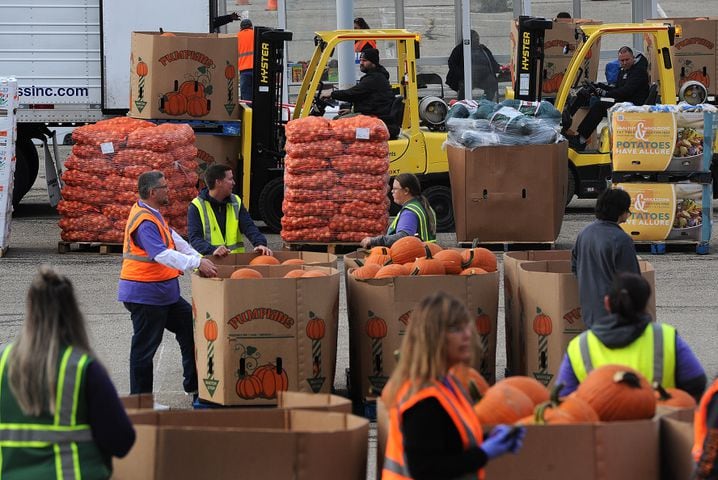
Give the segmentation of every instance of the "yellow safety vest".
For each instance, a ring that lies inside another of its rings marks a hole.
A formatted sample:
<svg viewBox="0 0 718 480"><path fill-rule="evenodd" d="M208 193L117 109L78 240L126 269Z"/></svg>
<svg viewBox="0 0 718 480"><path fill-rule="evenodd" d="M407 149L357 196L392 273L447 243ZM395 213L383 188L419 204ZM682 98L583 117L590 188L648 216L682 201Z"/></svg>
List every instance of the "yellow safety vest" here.
<svg viewBox="0 0 718 480"><path fill-rule="evenodd" d="M203 234L205 241L209 242L213 247L225 246L229 249L231 253L244 253L244 244L239 225L239 215L241 204L241 200L236 194L230 194L230 200L227 204L227 209L225 217L225 236L223 236L217 220L209 201L196 197L192 200L192 204L197 207L203 227Z"/></svg>
<svg viewBox="0 0 718 480"><path fill-rule="evenodd" d="M387 234L390 235L395 234L399 218L404 210L408 210L414 213L418 218L419 224L417 233L422 241L427 242L436 242L435 234L429 230L429 222L427 216L427 212L425 212L421 202L415 199L412 199L402 206L402 208L394 219L388 229ZM435 219L436 217L432 208L430 213Z"/></svg>
<svg viewBox="0 0 718 480"><path fill-rule="evenodd" d="M0 478L25 479L46 479L69 480L108 479L111 473L109 459L104 456L94 442L87 416L85 384L85 373L87 365L92 361L88 355L76 351L71 347L66 347L59 359L56 389L56 406L54 415L46 413L36 417L24 415L15 399L8 384L7 365L12 345L7 345L0 355Z"/></svg>
<svg viewBox="0 0 718 480"><path fill-rule="evenodd" d="M676 337L675 327L665 324L651 322L640 336L633 342L625 347L612 349L605 346L591 330L585 331L570 342L567 351L574 373L581 383L593 369L609 364L626 365L640 372L650 383L657 382L667 388L675 388L675 375L676 353L675 347Z"/></svg>

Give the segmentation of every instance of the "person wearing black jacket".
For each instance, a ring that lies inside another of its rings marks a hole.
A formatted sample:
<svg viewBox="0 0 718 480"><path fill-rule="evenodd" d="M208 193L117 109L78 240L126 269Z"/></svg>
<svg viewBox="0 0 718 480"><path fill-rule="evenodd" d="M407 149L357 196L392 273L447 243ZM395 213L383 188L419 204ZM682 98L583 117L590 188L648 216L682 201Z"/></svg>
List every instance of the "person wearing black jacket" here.
<svg viewBox="0 0 718 480"><path fill-rule="evenodd" d="M589 106L589 110L586 116L577 128L577 134L564 130L564 134L569 141L569 145L576 150L581 151L585 149L587 140L593 133L614 102L606 102L592 99L592 97L608 97L613 99L617 102L630 102L636 105L643 105L648 95L649 90L648 61L641 53L635 56L631 48L624 46L619 49L618 60L621 66L616 87L600 86L589 90L584 88L580 90L576 99L571 105L570 110L571 117L583 106ZM568 128L568 124L563 126Z"/></svg>
<svg viewBox="0 0 718 480"><path fill-rule="evenodd" d="M364 74L356 85L347 89L330 91L330 93L322 94L322 98L329 98L352 103L354 113L376 116L382 119L387 125L391 123L389 117L394 96L389 79L389 73L379 62L379 50L370 48L361 52L360 71Z"/></svg>
<svg viewBox="0 0 718 480"><path fill-rule="evenodd" d="M471 47L472 81L473 86L484 90L484 95L488 100L497 101L498 85L497 75L500 70L500 66L489 49L485 45L481 44L479 34L475 30L471 30ZM463 44L460 43L455 46L450 55L448 62L449 70L446 79L446 84L451 88L457 92L457 99L460 100L464 99L464 69Z"/></svg>
<svg viewBox="0 0 718 480"><path fill-rule="evenodd" d="M215 33L219 33L219 29L223 26L237 20L241 18L238 13L234 12L227 15L219 16L215 17L212 21L212 26L211 31Z"/></svg>

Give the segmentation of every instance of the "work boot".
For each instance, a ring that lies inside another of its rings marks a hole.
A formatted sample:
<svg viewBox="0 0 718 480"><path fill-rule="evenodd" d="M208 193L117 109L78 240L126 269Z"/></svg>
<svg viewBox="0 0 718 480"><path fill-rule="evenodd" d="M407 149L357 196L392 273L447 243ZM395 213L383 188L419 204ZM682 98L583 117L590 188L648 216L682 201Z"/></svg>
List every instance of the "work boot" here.
<svg viewBox="0 0 718 480"><path fill-rule="evenodd" d="M566 135L566 137L569 143L569 147L579 152L584 151L586 147L586 143L581 142L580 136L578 135Z"/></svg>

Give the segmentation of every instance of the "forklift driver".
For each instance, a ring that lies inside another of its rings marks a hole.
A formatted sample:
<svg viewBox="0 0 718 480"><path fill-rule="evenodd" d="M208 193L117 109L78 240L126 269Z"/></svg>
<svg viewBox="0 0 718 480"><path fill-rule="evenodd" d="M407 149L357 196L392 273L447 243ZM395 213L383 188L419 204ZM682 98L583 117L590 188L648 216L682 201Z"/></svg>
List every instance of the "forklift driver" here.
<svg viewBox="0 0 718 480"><path fill-rule="evenodd" d="M621 68L615 88L604 84L588 84L580 89L568 110L570 117L563 122L564 129L562 133L567 137L570 147L577 151L583 151L589 138L593 133L614 102L602 101L602 97L612 98L616 102L630 102L636 105L643 105L649 93L649 80L647 68L647 60L640 52L634 57L633 50L626 45L619 49L618 58ZM570 129L571 119L580 107L588 106L589 110L586 116L575 131Z"/></svg>

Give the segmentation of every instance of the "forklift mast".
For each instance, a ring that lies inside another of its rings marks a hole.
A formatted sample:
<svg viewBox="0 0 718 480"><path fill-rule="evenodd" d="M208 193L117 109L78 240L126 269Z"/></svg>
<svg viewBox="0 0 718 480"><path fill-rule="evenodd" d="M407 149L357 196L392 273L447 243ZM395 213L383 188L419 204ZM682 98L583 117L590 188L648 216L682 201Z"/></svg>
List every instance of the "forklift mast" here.
<svg viewBox="0 0 718 480"><path fill-rule="evenodd" d="M285 42L292 40L292 32L260 26L255 26L254 31L254 51L251 148L251 181L257 188L252 187L250 204L257 205L258 198L263 186L272 179L280 175L283 169L284 125L282 110L282 94L284 79L284 54Z"/></svg>
<svg viewBox="0 0 718 480"><path fill-rule="evenodd" d="M542 93L545 30L552 29L552 21L543 18L520 16L518 23L517 60L514 90L515 99L527 101L540 101Z"/></svg>

